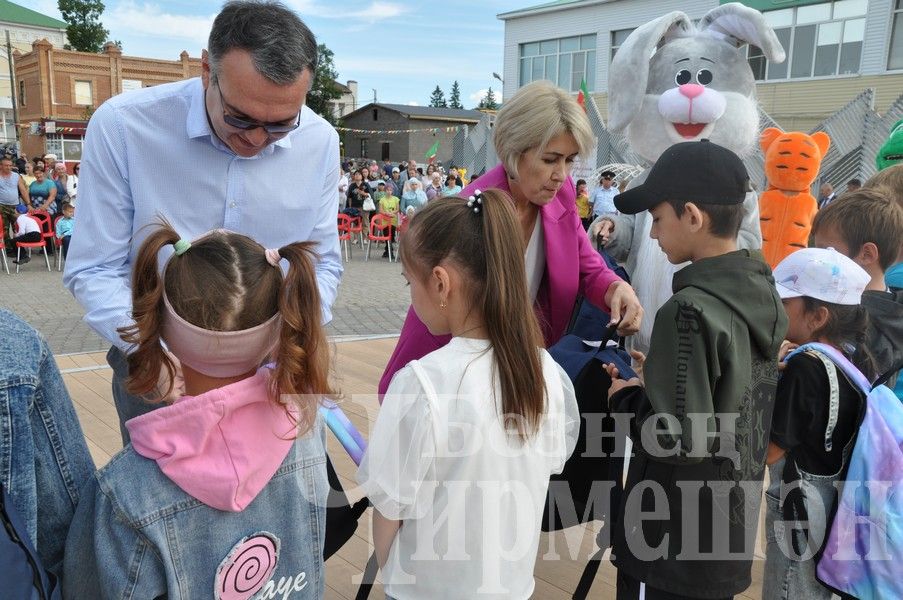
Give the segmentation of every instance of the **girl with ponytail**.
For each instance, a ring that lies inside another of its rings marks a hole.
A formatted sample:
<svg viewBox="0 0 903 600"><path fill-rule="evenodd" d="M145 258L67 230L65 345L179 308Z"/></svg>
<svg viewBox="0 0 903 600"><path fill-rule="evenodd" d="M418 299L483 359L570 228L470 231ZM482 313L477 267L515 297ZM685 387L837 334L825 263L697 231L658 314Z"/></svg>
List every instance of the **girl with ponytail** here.
<svg viewBox="0 0 903 600"><path fill-rule="evenodd" d="M479 597L529 598L534 590L533 571L550 474L559 473L574 447L579 426L576 401L570 380L547 353L528 290L524 264L524 244L510 199L501 191L489 189L465 201L451 196L434 200L414 216L400 246L403 274L410 286L413 310L433 335L452 335L450 343L397 371L388 389L357 478L374 507L373 536L387 594L390 598Z"/></svg>
<svg viewBox="0 0 903 600"><path fill-rule="evenodd" d="M246 598L262 591L304 590L303 597L322 597L324 582L322 563L327 485L324 432L316 411L321 397L332 394L328 381L329 355L323 328L311 243L293 243L278 249L265 249L247 236L219 229L187 242L165 222L145 240L135 261L132 283L134 325L120 329L121 338L135 346L129 357L128 391L138 395L154 393L162 369L172 376L181 366L186 394L173 403L125 422L132 441L97 474L83 493L66 544L64 596L70 597L203 598ZM158 256L170 253L161 273L158 269ZM289 264L284 276L281 260Z"/></svg>

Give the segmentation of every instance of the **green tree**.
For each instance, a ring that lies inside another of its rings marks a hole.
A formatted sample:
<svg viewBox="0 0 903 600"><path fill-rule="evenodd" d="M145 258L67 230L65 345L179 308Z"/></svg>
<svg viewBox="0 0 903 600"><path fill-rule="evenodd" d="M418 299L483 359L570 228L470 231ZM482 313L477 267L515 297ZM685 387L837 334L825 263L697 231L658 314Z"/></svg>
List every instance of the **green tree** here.
<svg viewBox="0 0 903 600"><path fill-rule="evenodd" d="M483 109L494 110L498 109L498 104L495 98L494 92L490 86L487 91L485 96L479 101L478 107Z"/></svg>
<svg viewBox="0 0 903 600"><path fill-rule="evenodd" d="M462 109L464 108L460 100L460 89L459 84L457 80L455 80L452 86L449 99L449 107L456 109Z"/></svg>
<svg viewBox="0 0 903 600"><path fill-rule="evenodd" d="M97 53L101 51L109 33L100 22L100 18L104 10L104 4L99 0L58 0L58 8L67 24L67 35L70 47L77 51Z"/></svg>
<svg viewBox="0 0 903 600"><path fill-rule="evenodd" d="M434 107L447 108L448 106L444 94L439 85L438 84L433 91L430 98L429 106Z"/></svg>
<svg viewBox="0 0 903 600"><path fill-rule="evenodd" d="M318 44L318 51L319 59L313 83L305 101L308 107L334 125L336 124L336 116L333 111L332 101L343 95L336 85L338 73L334 65L334 53L323 44Z"/></svg>

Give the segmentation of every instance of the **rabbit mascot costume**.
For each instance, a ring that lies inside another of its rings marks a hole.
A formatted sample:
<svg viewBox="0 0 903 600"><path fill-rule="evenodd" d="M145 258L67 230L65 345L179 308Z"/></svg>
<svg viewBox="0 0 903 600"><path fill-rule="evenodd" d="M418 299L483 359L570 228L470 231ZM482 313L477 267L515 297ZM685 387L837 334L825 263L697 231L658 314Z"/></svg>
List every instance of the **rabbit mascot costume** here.
<svg viewBox="0 0 903 600"><path fill-rule="evenodd" d="M768 60L780 63L786 58L781 44L761 13L738 3L730 3L713 8L695 26L683 12L675 11L637 28L622 45L612 61L609 80L609 128L615 132L625 132L631 148L651 165L670 145L706 138L731 150L743 158L753 152L759 136L759 117L754 76L747 62L744 45L751 44L761 48ZM616 261L625 261L632 283L649 318L644 319L641 330L632 340L633 349L647 352L654 314L672 294L671 283L673 274L684 265L671 265L655 240L650 239L651 217L646 212L636 215L603 216L594 222L589 230L592 236L599 232L605 220L612 226L605 249ZM744 204L746 210L738 240L740 248L758 249L762 246L756 193L750 192ZM632 180L630 188L645 180L648 169Z"/></svg>

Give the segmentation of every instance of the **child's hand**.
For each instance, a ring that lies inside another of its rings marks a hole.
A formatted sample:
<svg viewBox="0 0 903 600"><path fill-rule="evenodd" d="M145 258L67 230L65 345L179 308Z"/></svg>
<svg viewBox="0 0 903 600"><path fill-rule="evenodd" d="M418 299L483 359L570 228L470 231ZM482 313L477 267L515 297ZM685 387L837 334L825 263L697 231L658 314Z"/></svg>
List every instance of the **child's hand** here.
<svg viewBox="0 0 903 600"><path fill-rule="evenodd" d="M633 386L641 386L642 384L639 378L635 377L625 380L619 378L619 372L616 366L612 363L606 363L604 368L611 379L611 384L608 393L609 401L613 395L622 389Z"/></svg>
<svg viewBox="0 0 903 600"><path fill-rule="evenodd" d="M641 352L632 349L629 353L633 360L632 366L638 378L642 381L644 381L644 375L643 375L646 356Z"/></svg>
<svg viewBox="0 0 903 600"><path fill-rule="evenodd" d="M781 372L786 366L785 358L790 352L799 347L799 345L791 342L787 340L784 340L781 345L778 354L778 368Z"/></svg>

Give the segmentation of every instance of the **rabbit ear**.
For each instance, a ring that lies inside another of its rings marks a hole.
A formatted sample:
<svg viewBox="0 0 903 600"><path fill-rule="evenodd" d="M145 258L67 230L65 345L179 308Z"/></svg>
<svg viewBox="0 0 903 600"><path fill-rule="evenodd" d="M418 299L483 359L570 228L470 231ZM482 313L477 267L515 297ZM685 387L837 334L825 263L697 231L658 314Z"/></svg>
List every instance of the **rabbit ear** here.
<svg viewBox="0 0 903 600"><path fill-rule="evenodd" d="M675 37L690 35L693 27L685 13L679 11L675 11L644 24L631 33L617 51L612 61L609 74L609 128L616 132L623 131L635 117L641 106L646 92L650 61L655 50L662 44Z"/></svg>
<svg viewBox="0 0 903 600"><path fill-rule="evenodd" d="M783 62L786 56L782 46L771 26L766 23L763 13L735 2L721 5L711 10L699 21L698 28L701 35L723 40L738 48L745 44L749 44L759 47L769 61L777 63Z"/></svg>

